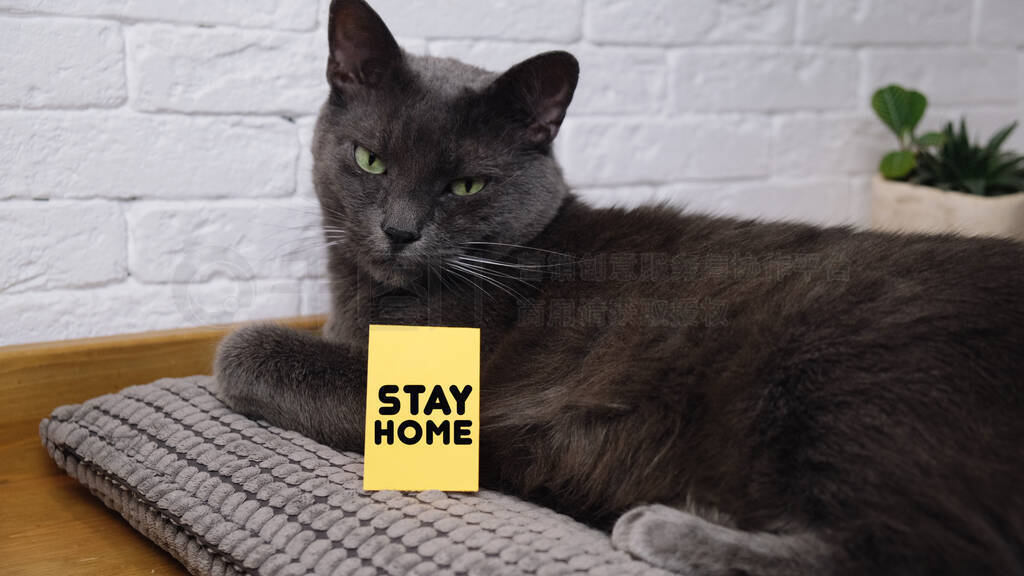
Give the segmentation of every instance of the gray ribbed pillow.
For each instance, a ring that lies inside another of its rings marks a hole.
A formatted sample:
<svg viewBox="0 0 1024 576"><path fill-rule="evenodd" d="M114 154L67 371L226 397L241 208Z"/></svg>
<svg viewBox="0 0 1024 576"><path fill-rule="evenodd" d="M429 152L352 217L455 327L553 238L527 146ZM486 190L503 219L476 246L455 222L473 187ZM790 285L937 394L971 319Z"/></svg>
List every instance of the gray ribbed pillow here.
<svg viewBox="0 0 1024 576"><path fill-rule="evenodd" d="M194 575L396 574L591 574L596 575L661 574L665 573L612 548L608 536L552 511L488 490L473 494L362 492L362 456L337 452L300 435L234 414L214 396L215 381L205 376L134 387L78 405L59 408L39 428L44 444L56 462L137 529L180 560Z"/></svg>

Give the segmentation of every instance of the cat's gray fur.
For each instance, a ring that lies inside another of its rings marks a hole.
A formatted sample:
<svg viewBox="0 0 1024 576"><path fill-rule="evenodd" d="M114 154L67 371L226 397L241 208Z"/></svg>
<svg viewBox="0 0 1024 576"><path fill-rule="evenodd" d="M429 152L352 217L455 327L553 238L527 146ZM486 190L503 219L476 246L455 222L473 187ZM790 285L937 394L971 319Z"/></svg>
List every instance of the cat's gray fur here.
<svg viewBox="0 0 1024 576"><path fill-rule="evenodd" d="M314 142L315 180L327 236L333 307L322 337L267 325L244 328L224 340L215 365L224 398L235 408L348 450L362 449L367 325L375 323L481 326L482 330L482 481L488 486L521 495L606 527L620 517L613 536L619 545L654 562L687 574L767 576L789 574L1024 574L1024 246L1004 240L898 236L689 216L664 207L597 210L574 199L550 150L576 85L576 60L564 53L545 53L498 76L458 62L404 54L383 23L362 0L335 0L331 7L328 72L333 94L322 109ZM383 175L364 173L352 157L358 143L389 162ZM476 196L458 197L446 192L452 179L484 176L490 183ZM389 241L388 228L420 238L402 246Z"/></svg>

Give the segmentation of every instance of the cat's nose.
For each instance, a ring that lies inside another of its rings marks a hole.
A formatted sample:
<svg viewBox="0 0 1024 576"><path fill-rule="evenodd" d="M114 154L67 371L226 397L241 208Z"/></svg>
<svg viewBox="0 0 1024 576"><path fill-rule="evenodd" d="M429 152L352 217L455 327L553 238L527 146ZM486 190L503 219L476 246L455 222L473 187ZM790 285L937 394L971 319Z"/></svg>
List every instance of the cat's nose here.
<svg viewBox="0 0 1024 576"><path fill-rule="evenodd" d="M417 232L399 229L392 227L382 227L383 231L393 245L397 246L410 244L416 241L420 238L420 234Z"/></svg>

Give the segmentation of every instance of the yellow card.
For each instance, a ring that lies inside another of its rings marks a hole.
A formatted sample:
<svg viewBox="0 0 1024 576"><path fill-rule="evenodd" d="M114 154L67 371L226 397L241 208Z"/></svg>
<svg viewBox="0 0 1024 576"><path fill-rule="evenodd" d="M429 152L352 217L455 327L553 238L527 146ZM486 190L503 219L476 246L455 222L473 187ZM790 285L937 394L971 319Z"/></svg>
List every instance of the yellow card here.
<svg viewBox="0 0 1024 576"><path fill-rule="evenodd" d="M364 490L410 490L477 491L479 486L480 330L475 328L460 328L370 325L369 333L364 480Z"/></svg>

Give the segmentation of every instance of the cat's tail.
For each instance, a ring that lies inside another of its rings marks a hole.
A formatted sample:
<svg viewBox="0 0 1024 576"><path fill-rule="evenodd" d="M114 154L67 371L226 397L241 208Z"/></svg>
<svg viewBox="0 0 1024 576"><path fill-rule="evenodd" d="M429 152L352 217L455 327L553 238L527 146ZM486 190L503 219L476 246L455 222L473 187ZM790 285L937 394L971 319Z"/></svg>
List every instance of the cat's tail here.
<svg viewBox="0 0 1024 576"><path fill-rule="evenodd" d="M616 547L659 567L687 576L732 576L736 574L746 574L760 576L815 576L837 573L837 563L842 561L838 550L813 532L778 534L737 530L711 522L695 515L663 505L650 505L634 508L619 518L613 529L612 540Z"/></svg>

